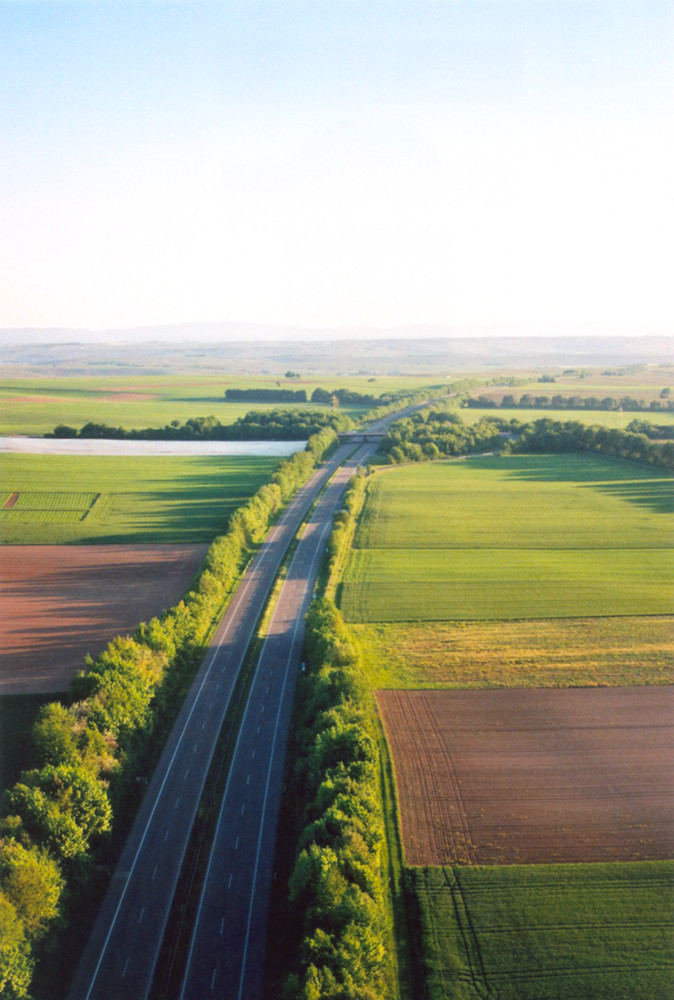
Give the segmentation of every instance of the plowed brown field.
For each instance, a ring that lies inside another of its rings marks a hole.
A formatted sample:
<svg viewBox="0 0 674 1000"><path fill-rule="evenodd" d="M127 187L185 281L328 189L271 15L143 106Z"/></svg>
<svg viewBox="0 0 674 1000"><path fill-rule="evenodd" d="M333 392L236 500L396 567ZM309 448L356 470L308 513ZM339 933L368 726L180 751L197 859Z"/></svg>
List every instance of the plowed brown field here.
<svg viewBox="0 0 674 1000"><path fill-rule="evenodd" d="M440 865L458 861L482 864L617 861L674 857L674 686L640 688L526 689L470 691L378 691L377 698L393 756L406 859L409 865Z"/></svg>
<svg viewBox="0 0 674 1000"><path fill-rule="evenodd" d="M75 673L84 666L84 655L97 654L114 636L132 631L138 623L148 619L177 602L186 590L204 557L207 546L98 545L94 546L0 546L0 694L38 693L64 690Z"/></svg>

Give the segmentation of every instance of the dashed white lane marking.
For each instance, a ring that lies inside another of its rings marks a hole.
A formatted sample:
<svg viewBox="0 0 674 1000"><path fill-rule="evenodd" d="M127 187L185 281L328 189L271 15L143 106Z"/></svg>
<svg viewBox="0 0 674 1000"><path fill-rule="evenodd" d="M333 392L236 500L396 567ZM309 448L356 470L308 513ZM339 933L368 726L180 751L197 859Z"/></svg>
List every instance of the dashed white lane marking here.
<svg viewBox="0 0 674 1000"><path fill-rule="evenodd" d="M214 968L213 971L211 983L211 992L212 990L213 992L216 975L217 969Z"/></svg>
<svg viewBox="0 0 674 1000"><path fill-rule="evenodd" d="M130 959L128 958L127 957L125 964L122 976L123 979L126 975Z"/></svg>
<svg viewBox="0 0 674 1000"><path fill-rule="evenodd" d="M254 758L255 756L255 747L252 751L251 758Z"/></svg>
<svg viewBox="0 0 674 1000"><path fill-rule="evenodd" d="M143 918L145 912L145 908L144 906L141 910L138 920L138 925L140 924Z"/></svg>
<svg viewBox="0 0 674 1000"><path fill-rule="evenodd" d="M236 839L235 846L234 850L238 850L239 842L239 837L238 834Z"/></svg>
<svg viewBox="0 0 674 1000"><path fill-rule="evenodd" d="M225 919L223 915L221 922L220 932L219 932L222 937L224 930Z"/></svg>
<svg viewBox="0 0 674 1000"><path fill-rule="evenodd" d="M245 811L245 803L243 803L241 807L240 815L244 815Z"/></svg>
<svg viewBox="0 0 674 1000"><path fill-rule="evenodd" d="M165 843L168 838L169 834L169 828L167 828L165 832L164 839L164 841Z"/></svg>
<svg viewBox="0 0 674 1000"><path fill-rule="evenodd" d="M230 873L228 881L228 887L227 885L228 891L231 887L233 873Z"/></svg>
<svg viewBox="0 0 674 1000"><path fill-rule="evenodd" d="M206 720L204 720L201 725L201 727L200 727L202 731L205 729L206 724ZM196 749L196 744L195 746L195 751Z"/></svg>
<svg viewBox="0 0 674 1000"><path fill-rule="evenodd" d="M174 807L174 811L175 810L177 809L180 802L180 798L179 796L176 800Z"/></svg>
<svg viewBox="0 0 674 1000"><path fill-rule="evenodd" d="M189 769L188 767L185 771L184 780L186 780L189 774Z"/></svg>
<svg viewBox="0 0 674 1000"><path fill-rule="evenodd" d="M157 872L157 866L155 866L153 872L152 876L152 880L154 880Z"/></svg>
<svg viewBox="0 0 674 1000"><path fill-rule="evenodd" d="M248 773L246 783L246 785L248 785L250 784L250 780L251 776L250 773Z"/></svg>

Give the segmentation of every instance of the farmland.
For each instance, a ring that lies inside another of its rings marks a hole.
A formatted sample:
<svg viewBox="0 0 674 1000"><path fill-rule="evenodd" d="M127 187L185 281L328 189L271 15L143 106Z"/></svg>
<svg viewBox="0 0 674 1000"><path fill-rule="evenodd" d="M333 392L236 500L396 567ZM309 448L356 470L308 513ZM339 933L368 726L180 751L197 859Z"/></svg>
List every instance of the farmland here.
<svg viewBox="0 0 674 1000"><path fill-rule="evenodd" d="M472 1000L492 996L505 1000L650 1000L674 992L672 922L674 902L672 759L673 626L672 619L672 477L659 469L596 454L488 456L383 469L368 479L366 502L336 595L362 648L365 671L377 698L392 759L404 857L407 868L413 926L419 929L422 978L430 1000Z"/></svg>
<svg viewBox="0 0 674 1000"><path fill-rule="evenodd" d="M526 866L421 868L407 873L420 907L421 932L430 1000L476 1000L487 997L511 1000L650 1000L671 996L674 988L674 936L674 862L639 862L628 864L577 864Z"/></svg>
<svg viewBox="0 0 674 1000"><path fill-rule="evenodd" d="M0 454L0 474L4 488L0 496L0 544L58 544L205 543L224 529L229 514L268 480L279 459L272 457L118 457L4 454ZM10 507L6 505L18 494Z"/></svg>
<svg viewBox="0 0 674 1000"><path fill-rule="evenodd" d="M204 557L207 545L8 546L0 546L0 600L3 610L0 626L0 658L3 664L0 694L32 693L65 690L76 671L83 668L86 654L96 655L115 635L132 632L140 621L148 620L178 602L189 586Z"/></svg>
<svg viewBox="0 0 674 1000"><path fill-rule="evenodd" d="M523 619L633 614L663 615L672 608L672 531L668 514L672 509L672 477L631 463L596 456L540 455L485 458L404 468L374 478L341 589L341 605L347 619L356 622L435 620Z"/></svg>
<svg viewBox="0 0 674 1000"><path fill-rule="evenodd" d="M366 378L322 377L291 379L256 376L191 377L171 376L108 377L78 377L41 379L5 379L0 385L0 435L19 434L44 435L62 423L78 428L89 422L100 423L132 429L164 426L174 420L182 422L194 417L213 415L223 424L232 423L251 409L267 410L277 408L279 403L227 402L224 395L227 388L260 389L290 388L305 390L309 399L315 388L333 389L346 388L357 392L377 395L406 388L413 389L434 381L426 378L379 376L374 381ZM356 417L364 412L363 407L348 407L346 412ZM315 408L316 404L292 404L292 409Z"/></svg>
<svg viewBox="0 0 674 1000"><path fill-rule="evenodd" d="M432 688L546 687L665 684L674 682L674 629L671 616L610 617L505 621L375 623L352 626L363 650L368 675L373 688L423 689Z"/></svg>
<svg viewBox="0 0 674 1000"><path fill-rule="evenodd" d="M411 865L466 863L489 864L654 860L674 857L674 789L670 780L674 761L674 686L591 689L467 691L379 691L377 698L394 761L406 862Z"/></svg>

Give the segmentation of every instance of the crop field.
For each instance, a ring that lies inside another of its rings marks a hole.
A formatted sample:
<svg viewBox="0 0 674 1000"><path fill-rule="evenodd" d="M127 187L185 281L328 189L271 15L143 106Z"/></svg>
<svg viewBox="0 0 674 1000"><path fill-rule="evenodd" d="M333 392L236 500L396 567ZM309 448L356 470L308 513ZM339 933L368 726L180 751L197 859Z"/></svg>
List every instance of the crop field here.
<svg viewBox="0 0 674 1000"><path fill-rule="evenodd" d="M3 491L0 495L0 544L135 543L204 543L225 529L228 515L245 501L268 479L279 460L273 457L230 456L170 457L118 457L43 455L1 453L0 464Z"/></svg>
<svg viewBox="0 0 674 1000"><path fill-rule="evenodd" d="M305 389L308 399L316 387L327 389L347 388L364 393L379 395L385 392L431 384L438 379L382 376L373 381L366 378L335 376L289 379L268 376L186 377L141 376L124 378L110 377L72 377L41 379L4 379L0 385L0 435L26 434L41 435L52 431L57 424L65 423L78 428L89 422L104 423L129 429L163 426L176 419L182 422L194 417L213 415L223 424L232 423L251 409L268 410L281 407L294 409L315 408L316 404L296 404L241 402L226 402L224 394L227 388ZM361 408L346 407L345 411L354 416L364 412Z"/></svg>
<svg viewBox="0 0 674 1000"><path fill-rule="evenodd" d="M138 624L176 603L188 588L204 557L207 545L0 546L0 660L2 664L0 695L35 693L64 690L75 673L84 666L84 658L87 653L94 655L117 635L133 631Z"/></svg>
<svg viewBox="0 0 674 1000"><path fill-rule="evenodd" d="M657 424L674 425L674 412L670 411L651 412L647 411L622 412L615 410L589 410L517 408L488 408L470 407L457 410L465 424L473 424L486 417L499 417L506 420L515 419L522 423L526 423L545 418L555 421L576 421L589 426L595 425L610 428L625 429L634 418Z"/></svg>
<svg viewBox="0 0 674 1000"><path fill-rule="evenodd" d="M501 1000L663 1000L674 995L674 864L670 862L637 862L624 864L582 864L493 867L455 867L414 869L407 875L418 903L429 1000L483 1000L497 997Z"/></svg>
<svg viewBox="0 0 674 1000"><path fill-rule="evenodd" d="M378 691L377 699L393 758L406 862L411 865L446 864L498 864L650 860L674 857L674 686L589 689L456 691Z"/></svg>
<svg viewBox="0 0 674 1000"><path fill-rule="evenodd" d="M352 626L363 649L366 667L372 688L466 688L620 686L674 683L674 621L670 616L608 617L512 621L430 622L380 623Z"/></svg>
<svg viewBox="0 0 674 1000"><path fill-rule="evenodd" d="M668 614L673 606L672 559L673 477L625 461L582 455L488 457L407 467L381 473L371 481L366 504L340 590L340 603L346 618L352 622L513 619Z"/></svg>

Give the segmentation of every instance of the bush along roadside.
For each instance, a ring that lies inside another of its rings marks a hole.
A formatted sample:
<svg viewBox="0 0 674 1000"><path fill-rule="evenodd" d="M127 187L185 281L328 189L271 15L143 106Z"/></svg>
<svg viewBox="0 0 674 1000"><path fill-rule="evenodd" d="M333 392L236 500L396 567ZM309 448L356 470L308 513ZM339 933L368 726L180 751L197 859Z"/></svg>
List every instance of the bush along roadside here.
<svg viewBox="0 0 674 1000"><path fill-rule="evenodd" d="M300 934L293 944L294 960L282 990L284 1000L382 1000L395 995L393 962L389 945L391 921L386 897L384 865L384 823L380 784L380 768L374 704L362 674L358 649L333 602L325 597L314 601L307 616L305 637L306 667L298 682L294 719L295 761L288 797L301 821L288 893L291 923Z"/></svg>
<svg viewBox="0 0 674 1000"><path fill-rule="evenodd" d="M205 650L206 642L245 564L282 506L309 477L316 464L334 449L338 440L334 429L326 427L308 442L307 449L280 463L269 482L231 516L227 532L212 543L192 588L179 603L161 616L139 625L133 635L117 637L73 679L67 698L43 706L33 730L33 767L23 772L18 783L5 793L0 824L0 999L15 1000L28 997L36 963L56 950L56 937L88 902L97 884L96 863L111 866L143 791L136 777L149 774Z"/></svg>

